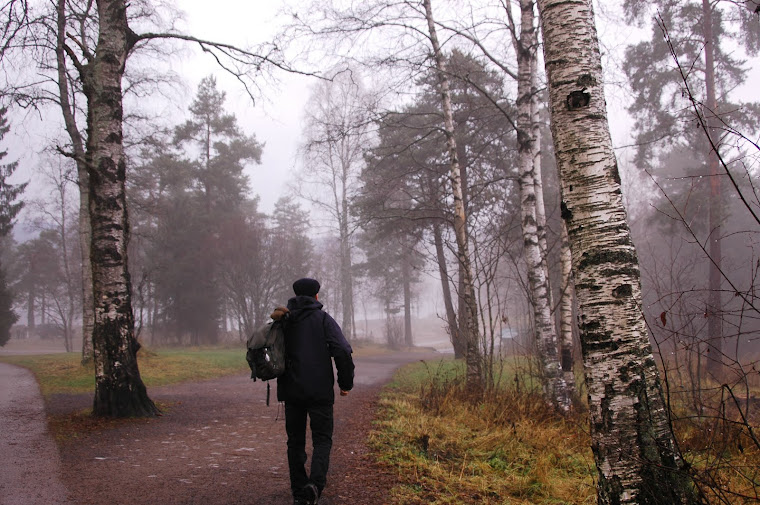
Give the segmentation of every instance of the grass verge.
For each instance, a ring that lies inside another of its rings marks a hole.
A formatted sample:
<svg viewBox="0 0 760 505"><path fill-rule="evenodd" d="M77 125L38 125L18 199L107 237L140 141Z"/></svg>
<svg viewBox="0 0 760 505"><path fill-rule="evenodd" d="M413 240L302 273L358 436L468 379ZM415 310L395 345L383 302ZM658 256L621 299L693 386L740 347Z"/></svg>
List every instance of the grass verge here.
<svg viewBox="0 0 760 505"><path fill-rule="evenodd" d="M369 440L380 462L397 474L401 483L389 493L389 504L591 504L596 502L594 477L595 471L588 435L584 433L585 419L562 419L552 414L534 393L503 387L486 395L484 400L473 403L458 393L463 385L461 363L443 361L434 371L420 363L403 368L382 396L376 424ZM511 375L508 369L503 377Z"/></svg>
<svg viewBox="0 0 760 505"><path fill-rule="evenodd" d="M464 371L462 362L447 361L434 366L417 363L402 369L381 396L377 420L369 441L379 461L398 476L399 484L389 492L388 505L413 504L500 504L504 505L561 504L583 505L596 503L595 477L596 471L590 447L586 415L582 412L567 418L558 417L548 409L532 382L525 379L514 364L506 363L500 374L500 385L476 401L464 394ZM760 444L758 440L756 419L743 424L736 421L735 414L727 411L720 417L682 416L674 422L676 436L695 483L708 503L745 505L757 503L760 490Z"/></svg>

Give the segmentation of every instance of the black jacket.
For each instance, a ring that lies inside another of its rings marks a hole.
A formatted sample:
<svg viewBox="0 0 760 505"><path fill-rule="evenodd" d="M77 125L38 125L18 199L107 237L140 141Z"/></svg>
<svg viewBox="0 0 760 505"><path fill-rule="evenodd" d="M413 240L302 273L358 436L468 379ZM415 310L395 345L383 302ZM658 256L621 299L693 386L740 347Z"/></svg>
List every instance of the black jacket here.
<svg viewBox="0 0 760 505"><path fill-rule="evenodd" d="M277 379L278 388L277 392L278 400L287 402L334 403L334 377L332 361L334 359L338 374L338 385L344 392L353 388L354 366L351 355L352 350L336 321L328 314L321 310L323 305L314 298L307 296L296 296L288 301L289 316L284 326L286 358L287 365L285 374Z"/></svg>

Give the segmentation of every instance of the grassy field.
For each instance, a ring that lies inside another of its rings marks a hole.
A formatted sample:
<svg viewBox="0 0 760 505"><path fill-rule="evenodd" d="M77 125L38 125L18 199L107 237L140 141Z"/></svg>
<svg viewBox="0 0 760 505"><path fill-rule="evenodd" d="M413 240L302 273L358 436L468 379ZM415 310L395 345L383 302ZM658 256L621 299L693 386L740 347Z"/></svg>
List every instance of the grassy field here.
<svg viewBox="0 0 760 505"><path fill-rule="evenodd" d="M194 348L196 349L141 351L138 356L138 364L141 376L147 387L154 387L190 381L207 379L232 374L245 373L248 369L244 352L240 349L212 349ZM0 356L0 361L17 365L30 369L37 377L43 396L59 393L90 393L94 391L94 373L92 365L81 366L81 353L62 353L43 355Z"/></svg>
<svg viewBox="0 0 760 505"><path fill-rule="evenodd" d="M400 484L390 491L388 505L431 504L441 505L488 504L511 505L555 504L580 505L596 503L595 477L597 473L590 448L587 418L583 408L566 418L559 417L549 410L535 388L514 363L504 362L500 384L479 400L468 399L465 393L463 363L450 361L433 368L418 363L402 369L381 397L378 415L370 441L377 458L398 476ZM724 418L683 416L673 422L680 448L691 469L691 474L707 503L740 505L760 503L760 443L757 436L757 418L746 425L736 422L736 416L729 411Z"/></svg>
<svg viewBox="0 0 760 505"><path fill-rule="evenodd" d="M155 350L143 349L138 353L138 364L143 381L148 388L153 387L214 378L234 374L249 372L243 347L219 348L162 349ZM0 356L0 361L21 366L30 369L35 375L39 383L43 396L47 397L52 394L64 394L90 393L94 391L94 370L91 364L83 367L80 363L81 353L76 352L49 354ZM354 357L368 356L389 351L379 345L356 345Z"/></svg>

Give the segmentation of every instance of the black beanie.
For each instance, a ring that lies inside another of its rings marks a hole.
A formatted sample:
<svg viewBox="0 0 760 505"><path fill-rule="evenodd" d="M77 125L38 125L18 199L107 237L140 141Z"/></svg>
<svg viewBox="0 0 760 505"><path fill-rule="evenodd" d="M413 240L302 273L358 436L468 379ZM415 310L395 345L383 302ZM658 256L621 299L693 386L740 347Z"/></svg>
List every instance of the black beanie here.
<svg viewBox="0 0 760 505"><path fill-rule="evenodd" d="M319 291L320 285L318 281L314 279L308 278L303 278L298 280L293 283L293 288L295 295L300 296L308 296L315 297Z"/></svg>

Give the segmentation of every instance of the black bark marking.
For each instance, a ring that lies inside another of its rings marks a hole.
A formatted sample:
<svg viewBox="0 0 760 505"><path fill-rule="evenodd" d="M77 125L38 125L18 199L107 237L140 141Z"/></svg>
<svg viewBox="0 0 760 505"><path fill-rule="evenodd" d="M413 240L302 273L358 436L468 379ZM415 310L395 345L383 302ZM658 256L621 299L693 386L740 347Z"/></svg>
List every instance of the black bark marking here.
<svg viewBox="0 0 760 505"><path fill-rule="evenodd" d="M120 132L113 132L107 136L104 140L105 143L112 144L121 144L122 142L122 136Z"/></svg>
<svg viewBox="0 0 760 505"><path fill-rule="evenodd" d="M568 348L564 347L561 352L561 367L563 372L568 372L572 371L572 367L573 361L572 354Z"/></svg>
<svg viewBox="0 0 760 505"><path fill-rule="evenodd" d="M597 83L596 79L590 74L583 74L577 79L576 84L581 87L588 87L595 86Z"/></svg>
<svg viewBox="0 0 760 505"><path fill-rule="evenodd" d="M623 268L609 269L605 269L601 271L600 275L603 277L608 278L620 276L629 276L635 278L639 278L639 269L632 267L625 267Z"/></svg>
<svg viewBox="0 0 760 505"><path fill-rule="evenodd" d="M650 410L652 400L648 397L646 381L642 378L630 382L628 389L631 395L636 397L638 401L634 403L637 444L643 467L640 472L640 483L637 489L637 503L643 505L659 505L699 503L689 482L690 478L686 468L680 464L675 454L667 440L659 439L650 421L652 414Z"/></svg>
<svg viewBox="0 0 760 505"><path fill-rule="evenodd" d="M616 160L611 170L611 175L614 181L617 185L621 185L621 180L618 165Z"/></svg>
<svg viewBox="0 0 760 505"><path fill-rule="evenodd" d="M591 253L587 252L583 254L580 262L579 263L579 269L583 269L588 267L605 263L611 263L623 265L628 264L634 264L638 261L634 253L627 251L604 250L599 252Z"/></svg>
<svg viewBox="0 0 760 505"><path fill-rule="evenodd" d="M588 283L578 283L576 286L578 290L588 289L589 291L596 292L600 291L602 288L596 284Z"/></svg>
<svg viewBox="0 0 760 505"><path fill-rule="evenodd" d="M561 204L561 218L567 222L568 222L572 221L573 215L571 210L569 209L564 201L562 201ZM570 190L572 191L572 186Z"/></svg>
<svg viewBox="0 0 760 505"><path fill-rule="evenodd" d="M600 409L600 421L597 425L597 432L608 432L614 426L614 415L611 409L610 410L611 399L617 396L613 384L606 384L604 395L601 400Z"/></svg>
<svg viewBox="0 0 760 505"><path fill-rule="evenodd" d="M618 371L618 375L621 381L625 383L629 381L631 377L630 372L631 366L629 365L624 365L620 367Z"/></svg>
<svg viewBox="0 0 760 505"><path fill-rule="evenodd" d="M125 321L123 317L101 322L95 329L97 340L103 346L100 350L110 356L106 363L115 365L106 369L104 377L99 377L96 383L96 388L93 406L93 414L97 416L120 417L151 417L156 415L160 412L153 402L148 398L144 384L140 378L136 357L140 344L132 337L125 352L120 347L122 329L124 324L128 324L132 321Z"/></svg>
<svg viewBox="0 0 760 505"><path fill-rule="evenodd" d="M566 101L566 105L568 110L575 110L588 107L590 103L591 95L587 92L585 87L581 90L577 90L573 91L567 96Z"/></svg>
<svg viewBox="0 0 760 505"><path fill-rule="evenodd" d="M612 296L615 298L621 298L633 296L632 295L633 292L631 284L623 284L613 289Z"/></svg>

